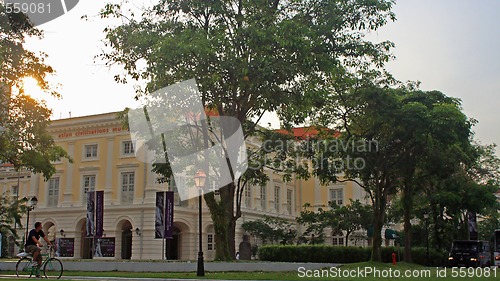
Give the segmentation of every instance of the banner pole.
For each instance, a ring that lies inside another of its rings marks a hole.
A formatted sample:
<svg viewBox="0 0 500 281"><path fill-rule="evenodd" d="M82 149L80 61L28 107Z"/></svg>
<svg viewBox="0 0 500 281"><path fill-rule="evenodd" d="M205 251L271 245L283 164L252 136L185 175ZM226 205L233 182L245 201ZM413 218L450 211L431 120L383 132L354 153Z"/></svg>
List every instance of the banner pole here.
<svg viewBox="0 0 500 281"><path fill-rule="evenodd" d="M93 195L94 199L93 210L93 230L92 236L92 259L94 259L95 251L95 245L96 227L96 213L97 207L96 209L97 201L97 193L95 189L94 188Z"/></svg>
<svg viewBox="0 0 500 281"><path fill-rule="evenodd" d="M166 239L162 238L162 260L166 259L165 258L165 240Z"/></svg>

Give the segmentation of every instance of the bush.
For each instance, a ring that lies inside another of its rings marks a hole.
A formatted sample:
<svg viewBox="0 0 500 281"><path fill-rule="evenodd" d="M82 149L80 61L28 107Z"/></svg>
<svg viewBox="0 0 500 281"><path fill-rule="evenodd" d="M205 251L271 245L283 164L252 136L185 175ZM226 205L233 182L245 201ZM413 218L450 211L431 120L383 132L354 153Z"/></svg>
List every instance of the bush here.
<svg viewBox="0 0 500 281"><path fill-rule="evenodd" d="M370 254L370 249L359 247L343 247L323 245L267 245L259 248L259 259L269 261L294 262L307 262L330 263L350 263L369 260Z"/></svg>
<svg viewBox="0 0 500 281"><path fill-rule="evenodd" d="M292 262L306 262L329 263L351 263L369 261L371 253L371 247L357 247L353 246L343 247L327 245L266 245L259 248L259 259L267 261ZM429 249L430 262L430 266L446 266L447 252ZM398 262L403 260L403 248L389 247L382 247L382 262L388 263L392 262L392 253L396 252ZM413 262L418 264L425 265L426 257L426 248L412 248L412 254Z"/></svg>

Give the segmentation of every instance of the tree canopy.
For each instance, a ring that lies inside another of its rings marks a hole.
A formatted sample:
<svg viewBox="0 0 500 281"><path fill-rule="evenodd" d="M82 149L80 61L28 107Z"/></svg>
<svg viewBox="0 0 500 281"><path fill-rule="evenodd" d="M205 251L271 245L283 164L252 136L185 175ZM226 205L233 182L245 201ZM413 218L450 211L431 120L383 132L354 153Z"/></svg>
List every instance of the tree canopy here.
<svg viewBox="0 0 500 281"><path fill-rule="evenodd" d="M376 0L372 1L356 0L343 1L333 0L309 1L285 0L225 0L221 1L177 0L173 1L162 1L137 13L123 4L106 4L100 14L103 18L116 17L124 21L122 25L105 28L107 50L99 57L109 64L116 64L124 68L125 74L115 76L116 81L125 83L132 79L146 82L146 86L138 90L138 95L146 94L180 81L196 78L206 107L217 110L220 115L236 117L242 124L245 136L253 134L257 128L256 123L266 112L293 112L301 114L288 114L290 120L303 121L321 97L316 90L316 85L323 82L324 75L334 69L362 64L380 66L391 57L389 50L394 45L389 42L375 44L363 38L366 31L375 30L396 17L391 11L393 0ZM213 201L213 195L204 195L211 212L216 235L216 259L228 260L234 257L234 229L239 216L234 213L234 200L244 188L237 190L234 183L221 189L221 202Z"/></svg>
<svg viewBox="0 0 500 281"><path fill-rule="evenodd" d="M2 129L0 133L0 162L13 163L16 169L23 167L36 173L42 173L47 180L56 171L51 162L68 156L64 150L55 144L53 138L45 131L50 122L51 111L42 103L32 98L24 91L23 78L32 76L37 82L39 87L49 94L59 96L47 80L47 76L53 74L54 70L44 63L45 54L36 54L24 48L24 44L26 36L42 36L42 32L34 28L23 13L6 13L3 3L0 3L0 125Z"/></svg>

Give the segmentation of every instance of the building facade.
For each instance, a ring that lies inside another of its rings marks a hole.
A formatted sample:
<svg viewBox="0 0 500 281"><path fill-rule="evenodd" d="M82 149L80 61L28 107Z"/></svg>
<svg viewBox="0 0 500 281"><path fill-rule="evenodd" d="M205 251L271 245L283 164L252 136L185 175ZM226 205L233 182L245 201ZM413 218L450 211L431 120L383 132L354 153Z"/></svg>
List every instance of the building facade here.
<svg viewBox="0 0 500 281"><path fill-rule="evenodd" d="M92 241L86 237L86 193L90 191L104 191L104 237L114 240L113 254L103 259L184 260L195 260L198 252L198 197L181 202L175 193L175 202L173 239L155 239L155 197L157 192L170 190L175 192L182 183L158 183L157 176L151 170L153 165L136 160L134 146L127 130L122 129L122 121L118 119L118 113L107 113L52 121L49 131L53 136L56 144L65 149L72 158L71 162L65 159L55 163L56 173L46 182L42 176L25 171L17 172L9 165L4 164L0 169L0 192L10 191L11 196L31 198L37 196L38 204L30 214L29 228L36 221L42 222L44 231L52 238L62 238L72 241L73 247L72 258L93 258ZM290 182L284 182L280 176L269 171L270 181L264 186L252 186L245 191L242 202L242 216L238 221L236 232L236 246L242 241L244 232L240 225L245 222L261 218L266 215L277 216L292 221L299 215L303 204L308 203L315 208L327 206L329 201L334 201L338 204L348 204L349 199L367 201L364 191L354 183L348 182L322 186L317 179L301 180L294 179ZM208 208L203 205L203 251L207 260L213 259L215 254L214 231ZM326 244L344 245L343 233L328 233ZM249 138L246 145L258 146L258 140ZM350 244L367 245L366 239L362 240ZM250 242L259 243L255 240Z"/></svg>

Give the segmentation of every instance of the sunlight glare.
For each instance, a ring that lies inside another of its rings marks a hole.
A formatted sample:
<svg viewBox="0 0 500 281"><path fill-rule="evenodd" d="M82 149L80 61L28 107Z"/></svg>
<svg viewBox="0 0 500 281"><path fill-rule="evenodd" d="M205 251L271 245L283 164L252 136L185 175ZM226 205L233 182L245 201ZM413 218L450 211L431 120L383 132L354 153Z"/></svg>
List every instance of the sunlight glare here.
<svg viewBox="0 0 500 281"><path fill-rule="evenodd" d="M43 101L47 102L47 98L50 97L50 93L45 93L38 85L36 80L34 78L30 77L25 77L24 79L23 77L23 82L24 94L30 96L35 99L39 101Z"/></svg>

